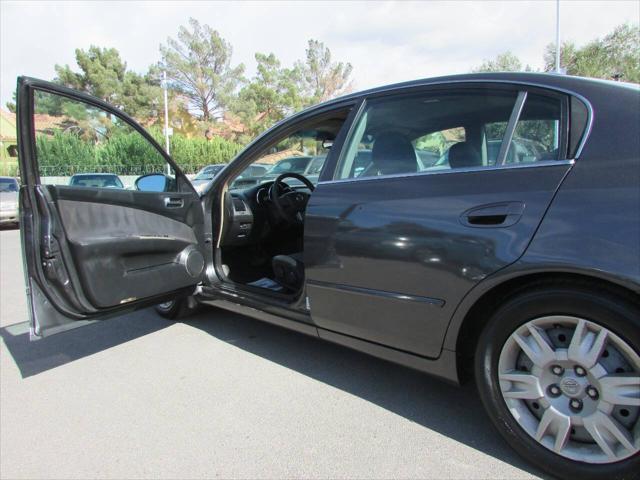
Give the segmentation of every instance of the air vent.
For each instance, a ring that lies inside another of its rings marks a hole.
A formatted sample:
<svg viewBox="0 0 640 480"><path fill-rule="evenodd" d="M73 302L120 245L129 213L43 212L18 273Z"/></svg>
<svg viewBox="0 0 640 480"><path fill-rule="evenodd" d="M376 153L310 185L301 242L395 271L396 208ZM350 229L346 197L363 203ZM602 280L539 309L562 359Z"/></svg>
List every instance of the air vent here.
<svg viewBox="0 0 640 480"><path fill-rule="evenodd" d="M233 198L233 202L234 210L238 212L244 212L247 210L246 206L243 201L239 198Z"/></svg>

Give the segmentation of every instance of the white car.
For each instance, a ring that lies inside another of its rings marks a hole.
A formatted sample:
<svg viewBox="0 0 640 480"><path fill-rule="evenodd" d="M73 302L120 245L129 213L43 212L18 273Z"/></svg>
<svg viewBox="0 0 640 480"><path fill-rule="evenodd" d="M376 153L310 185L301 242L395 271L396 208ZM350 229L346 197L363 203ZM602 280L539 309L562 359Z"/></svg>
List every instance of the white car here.
<svg viewBox="0 0 640 480"><path fill-rule="evenodd" d="M18 202L19 185L17 180L12 177L0 177L0 225L19 225Z"/></svg>

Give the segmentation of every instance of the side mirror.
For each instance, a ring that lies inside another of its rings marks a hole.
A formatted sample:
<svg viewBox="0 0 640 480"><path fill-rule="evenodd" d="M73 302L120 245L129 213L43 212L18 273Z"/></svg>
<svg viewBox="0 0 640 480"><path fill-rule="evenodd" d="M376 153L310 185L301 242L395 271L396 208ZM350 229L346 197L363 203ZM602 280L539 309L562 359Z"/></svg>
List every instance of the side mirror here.
<svg viewBox="0 0 640 480"><path fill-rule="evenodd" d="M163 192L167 191L170 183L170 178L165 175L161 173L154 173L141 176L135 181L135 189L139 191L150 192Z"/></svg>

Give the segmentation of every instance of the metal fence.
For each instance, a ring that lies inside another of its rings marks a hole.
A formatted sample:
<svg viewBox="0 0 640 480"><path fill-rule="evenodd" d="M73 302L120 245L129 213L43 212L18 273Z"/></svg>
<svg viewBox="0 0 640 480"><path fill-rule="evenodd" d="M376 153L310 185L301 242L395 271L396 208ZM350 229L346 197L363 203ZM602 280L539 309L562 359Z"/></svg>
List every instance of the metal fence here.
<svg viewBox="0 0 640 480"><path fill-rule="evenodd" d="M39 172L41 176L71 176L80 173L110 173L118 175L141 175L165 171L166 167L165 164L131 165L103 164L90 165L65 165L39 166Z"/></svg>

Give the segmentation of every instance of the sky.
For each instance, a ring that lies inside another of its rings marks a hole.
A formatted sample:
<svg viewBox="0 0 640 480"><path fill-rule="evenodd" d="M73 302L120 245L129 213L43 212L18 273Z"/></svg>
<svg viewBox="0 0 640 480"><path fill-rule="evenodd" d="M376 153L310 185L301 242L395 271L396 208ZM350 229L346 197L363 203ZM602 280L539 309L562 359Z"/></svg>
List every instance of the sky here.
<svg viewBox="0 0 640 480"><path fill-rule="evenodd" d="M509 50L535 69L542 67L544 46L555 40L556 0L515 1L331 2L222 2L134 1L36 2L0 0L0 100L2 107L11 98L17 76L22 74L49 80L55 76L54 64L68 64L75 67L74 50L92 45L117 48L131 70L142 72L159 60L159 45L193 17L217 30L234 47L233 64L244 63L249 76L255 71L254 52L273 53L287 66L304 57L307 39L313 38L324 42L331 50L334 59L352 63L355 90L397 82L446 74L464 73L502 52ZM624 22L637 23L640 18L640 1L601 0L583 1L560 0L561 41L571 40L580 45L610 32L616 26Z"/></svg>

